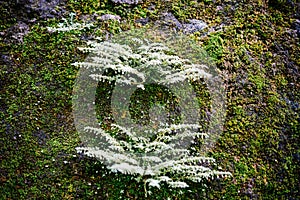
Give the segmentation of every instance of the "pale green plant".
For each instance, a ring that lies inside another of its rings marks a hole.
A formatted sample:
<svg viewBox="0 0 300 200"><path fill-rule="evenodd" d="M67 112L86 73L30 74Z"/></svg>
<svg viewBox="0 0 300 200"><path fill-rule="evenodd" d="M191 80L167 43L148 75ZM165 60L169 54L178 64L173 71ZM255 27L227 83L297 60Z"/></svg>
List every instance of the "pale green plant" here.
<svg viewBox="0 0 300 200"><path fill-rule="evenodd" d="M135 129L116 124L112 124L111 131L106 131L101 128L87 126L83 130L88 133L90 137L95 137L97 146L83 147L78 147L77 152L83 152L89 156L94 156L105 162L111 171L134 175L137 181L143 181L146 196L149 192L147 186L160 188L163 182L174 188L185 188L189 186L186 181L200 182L205 179L212 179L218 177L230 176L231 172L224 172L208 168L216 161L212 158L195 153L191 153L192 147L189 149L189 144L196 140L204 140L209 137L209 133L203 133L199 132L200 125L196 124L187 124L183 123L175 124L166 124L162 123L155 129L149 129L143 130L142 134L138 133ZM133 38L132 40L136 45L134 49L129 46L107 41L102 42L88 41L88 47L79 48L81 51L90 53L91 55L87 61L74 63L73 65L91 70L90 77L96 81L108 81L115 85L118 84L133 85L139 88L145 89L146 79L150 77L151 80L159 84L169 85L186 81L192 81L210 78L211 74L205 72L206 65L193 64L188 60L175 55L171 49L160 43L152 43L147 40ZM115 75L104 75L109 70L116 71ZM155 137L146 137L150 134ZM159 73L159 77L154 75ZM116 133L113 137L112 132Z"/></svg>
<svg viewBox="0 0 300 200"><path fill-rule="evenodd" d="M74 22L74 17L77 15L74 13L70 13L69 16L71 18L67 19L63 18L62 20L64 21L63 23L59 23L58 26L59 27L47 27L48 31L51 32L67 32L73 30L81 30L86 28L88 29L92 27L94 25L91 23L84 23Z"/></svg>

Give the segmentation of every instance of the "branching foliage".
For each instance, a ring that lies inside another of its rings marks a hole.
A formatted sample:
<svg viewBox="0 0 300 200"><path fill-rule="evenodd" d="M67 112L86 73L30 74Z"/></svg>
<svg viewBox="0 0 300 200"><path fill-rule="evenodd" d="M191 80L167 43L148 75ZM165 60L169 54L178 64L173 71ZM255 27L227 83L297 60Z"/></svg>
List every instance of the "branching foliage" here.
<svg viewBox="0 0 300 200"><path fill-rule="evenodd" d="M85 131L99 139L97 147L78 147L76 151L83 152L90 156L94 156L104 161L112 171L132 175L143 181L147 196L147 186L160 188L162 182L167 183L171 187L180 188L184 188L188 187L187 180L199 182L204 179L210 179L232 175L228 172L224 172L213 170L207 167L214 163L214 159L200 155L192 154L189 147L194 140L205 140L210 134L199 132L201 125L184 123L172 124L165 124L161 123L156 130L145 130L145 135L138 133L134 130L117 124L112 124L111 131L106 131L100 128L92 127L85 127ZM211 74L205 72L206 65L193 64L186 59L176 56L172 50L160 43L151 43L146 40L134 39L136 45L133 49L128 45L123 45L111 42L99 42L89 41L88 47L80 48L83 52L87 52L93 54L88 61L74 63L74 65L91 70L91 78L96 81L109 81L113 84L125 84L144 89L146 80L150 79L158 84L169 85L186 81L191 81L210 78ZM111 75L104 74L112 69L115 73ZM146 131L151 132L154 137L147 137ZM111 134L113 132L118 134Z"/></svg>

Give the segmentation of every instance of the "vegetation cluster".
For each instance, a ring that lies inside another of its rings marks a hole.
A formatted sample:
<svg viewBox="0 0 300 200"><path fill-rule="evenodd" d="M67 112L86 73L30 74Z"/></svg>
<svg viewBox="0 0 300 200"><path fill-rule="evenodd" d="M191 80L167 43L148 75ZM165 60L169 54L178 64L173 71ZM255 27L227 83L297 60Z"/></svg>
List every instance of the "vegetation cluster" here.
<svg viewBox="0 0 300 200"><path fill-rule="evenodd" d="M1 1L0 6L0 146L0 199L144 199L144 186L132 180L132 176L119 173L112 173L98 160L77 153L75 148L82 145L72 119L72 95L73 87L79 68L71 64L83 61L87 55L79 51L78 47L85 46L87 41L99 37L105 39L124 31L150 24L158 20L161 13L170 13L182 24L188 23L190 19L200 20L206 23L207 27L189 34L189 37L203 47L214 60L219 70L223 73L227 94L227 106L224 130L213 150L207 155L215 159L220 170L232 172L232 178L208 180L198 183L189 183L189 188L181 190L164 185L151 191L156 195L150 199L300 199L300 118L299 114L300 102L299 68L300 64L300 25L299 2L292 0L260 0L238 1L205 0L193 1L184 0L164 1L145 0L136 4L124 4L107 0L73 0L57 1L49 7L44 6L48 1ZM49 31L46 27L56 27L66 19L70 19L74 12L74 23L90 23L94 25L80 30L60 31ZM119 20L110 19L101 21L101 16L106 14L117 15ZM99 95L106 92L99 90Z"/></svg>

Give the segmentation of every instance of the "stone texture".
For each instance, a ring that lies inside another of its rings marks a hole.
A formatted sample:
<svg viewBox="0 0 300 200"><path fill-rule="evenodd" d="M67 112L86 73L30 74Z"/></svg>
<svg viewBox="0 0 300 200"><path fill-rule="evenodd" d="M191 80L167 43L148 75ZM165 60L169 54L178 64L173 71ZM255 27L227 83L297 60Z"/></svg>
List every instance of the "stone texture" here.
<svg viewBox="0 0 300 200"><path fill-rule="evenodd" d="M140 0L112 0L112 2L120 4L137 4L143 2Z"/></svg>
<svg viewBox="0 0 300 200"><path fill-rule="evenodd" d="M120 21L121 19L121 17L117 15L107 14L100 16L100 20L105 21L109 20L113 20Z"/></svg>
<svg viewBox="0 0 300 200"><path fill-rule="evenodd" d="M183 25L183 32L187 34L191 34L195 32L200 31L206 28L207 27L209 26L204 22L200 20L194 19L189 19L189 22L184 24Z"/></svg>

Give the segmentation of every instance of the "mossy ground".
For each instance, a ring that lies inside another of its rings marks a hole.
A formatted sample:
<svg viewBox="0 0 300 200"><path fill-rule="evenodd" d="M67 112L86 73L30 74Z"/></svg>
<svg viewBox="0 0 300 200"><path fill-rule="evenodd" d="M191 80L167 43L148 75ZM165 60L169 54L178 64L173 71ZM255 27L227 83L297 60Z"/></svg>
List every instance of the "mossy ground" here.
<svg viewBox="0 0 300 200"><path fill-rule="evenodd" d="M77 14L78 19L90 19L93 13L102 14L110 13L119 15L124 19L120 22L109 21L98 24L101 28L78 31L49 33L45 27L59 23L59 19L37 22L30 25L30 33L23 38L23 43L10 42L1 37L0 90L1 119L0 134L0 199L144 199L143 186L133 181L130 176L109 173L99 161L76 153L75 148L81 144L72 120L72 90L78 69L70 64L76 61L81 61L86 57L76 49L85 44L85 39L90 35L105 37L108 33L113 34L140 26L133 20L146 17L155 19L157 14L165 10L171 12L180 20L194 18L203 20L211 27L224 23L224 29L202 37L202 33L196 32L192 36L215 60L219 69L224 73L227 90L227 114L224 130L214 149L208 154L215 158L222 169L232 173L234 177L223 180L206 181L199 184L190 183L191 187L183 192L165 187L160 190L152 189L153 195L149 199L251 199L300 199L300 118L299 114L300 94L299 76L300 56L299 36L295 31L294 24L299 17L299 3L284 1L272 1L268 2L257 0L235 3L231 1L179 1L147 1L136 6L130 5L115 5L110 1L99 1L93 0L83 1L67 0L66 9ZM18 18L11 14L12 10L3 6L0 15L0 32L5 31L16 23ZM152 11L148 10L149 5L153 7Z"/></svg>

